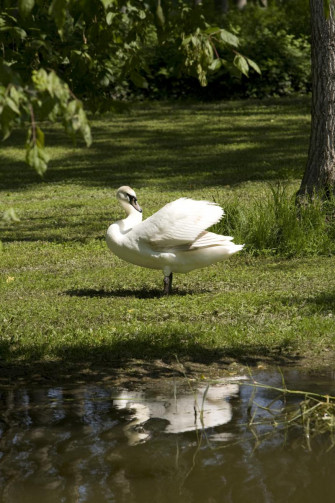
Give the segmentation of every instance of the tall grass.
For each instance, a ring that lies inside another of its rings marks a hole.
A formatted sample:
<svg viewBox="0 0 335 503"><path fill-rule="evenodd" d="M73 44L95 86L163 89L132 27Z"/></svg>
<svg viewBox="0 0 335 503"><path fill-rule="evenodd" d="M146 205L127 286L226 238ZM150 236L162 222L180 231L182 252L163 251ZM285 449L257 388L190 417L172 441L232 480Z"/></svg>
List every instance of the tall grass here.
<svg viewBox="0 0 335 503"><path fill-rule="evenodd" d="M269 185L267 190L255 197L243 200L234 196L221 203L225 210L225 216L215 229L218 233L234 236L235 243L244 242L249 253L256 254L268 254L286 256L286 257L316 255L327 255L335 253L335 200L325 201L321 197L316 196L305 204L296 205L295 194L289 187L282 184Z"/></svg>

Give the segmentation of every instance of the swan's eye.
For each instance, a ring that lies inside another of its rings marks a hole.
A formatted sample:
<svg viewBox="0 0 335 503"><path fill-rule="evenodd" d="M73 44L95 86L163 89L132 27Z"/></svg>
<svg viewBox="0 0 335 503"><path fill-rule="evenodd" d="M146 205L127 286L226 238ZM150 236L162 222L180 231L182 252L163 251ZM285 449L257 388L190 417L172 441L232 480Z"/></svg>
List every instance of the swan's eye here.
<svg viewBox="0 0 335 503"><path fill-rule="evenodd" d="M127 194L127 198L128 197L130 203L132 204L134 201L136 204L137 200L136 197L133 196L129 194Z"/></svg>

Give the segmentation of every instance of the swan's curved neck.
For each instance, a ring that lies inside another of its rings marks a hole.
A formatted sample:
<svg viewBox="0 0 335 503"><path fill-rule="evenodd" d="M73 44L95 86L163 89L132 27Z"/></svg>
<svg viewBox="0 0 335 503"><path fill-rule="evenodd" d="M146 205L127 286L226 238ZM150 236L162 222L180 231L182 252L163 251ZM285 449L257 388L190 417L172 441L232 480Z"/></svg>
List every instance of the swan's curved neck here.
<svg viewBox="0 0 335 503"><path fill-rule="evenodd" d="M136 212L137 213L132 213L126 217L123 221L125 228L131 228L135 225L136 225L142 221L142 213Z"/></svg>
<svg viewBox="0 0 335 503"><path fill-rule="evenodd" d="M142 221L142 213L138 211L132 206L129 204L123 204L123 201L121 201L121 205L124 209L127 215L127 217L126 218L122 220L124 230L129 229L130 229Z"/></svg>

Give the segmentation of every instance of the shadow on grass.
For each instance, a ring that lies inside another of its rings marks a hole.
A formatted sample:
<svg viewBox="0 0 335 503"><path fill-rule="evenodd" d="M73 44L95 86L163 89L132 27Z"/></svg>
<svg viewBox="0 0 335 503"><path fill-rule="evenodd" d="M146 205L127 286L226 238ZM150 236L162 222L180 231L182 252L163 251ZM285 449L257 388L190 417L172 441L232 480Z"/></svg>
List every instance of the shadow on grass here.
<svg viewBox="0 0 335 503"><path fill-rule="evenodd" d="M148 290L146 289L132 289L134 290L126 289L105 290L87 289L75 289L73 290L69 290L63 293L66 295L77 297L88 297L92 298L94 297L105 298L122 297L120 298L135 297L141 299L148 299L157 298L162 295L162 291L155 289Z"/></svg>
<svg viewBox="0 0 335 503"><path fill-rule="evenodd" d="M264 361L267 365L292 366L299 364L300 357L292 354L288 351L285 344L280 347L270 348L264 345L240 345L235 347L219 348L210 348L190 342L184 349L172 341L165 344L134 339L126 341L122 340L93 347L89 344L73 346L66 345L53 351L51 360L45 360L43 348L34 348L27 357L22 348L16 347L7 342L0 342L0 351L4 358L0 364L0 383L20 382L56 382L73 383L86 381L122 383L130 385L144 380L169 378L174 377L198 377L203 374L209 377L215 374L219 374L227 370L229 365L234 362L241 365L253 367Z"/></svg>
<svg viewBox="0 0 335 503"><path fill-rule="evenodd" d="M310 314L324 313L328 313L328 315L332 316L331 312L335 312L335 292L322 292L314 296L310 296L306 297L297 295L297 296L281 298L282 303L290 305L295 304L301 307L308 306Z"/></svg>
<svg viewBox="0 0 335 503"><path fill-rule="evenodd" d="M126 182L138 187L157 182L172 190L180 189L180 178L188 177L184 187L185 192L194 185L209 186L236 184L251 180L268 180L294 178L300 177L303 171L307 148L309 125L306 119L297 119L297 115L306 114L307 99L300 101L272 101L250 105L245 102L239 102L232 106L224 103L215 106L209 105L165 106L152 110L143 108L136 111L136 116L111 116L95 122L93 126L94 145L89 149L80 144L76 148L59 128L45 127L48 146L57 148L44 179L51 182L71 181L76 183L117 188ZM21 188L28 184L42 183L37 175L22 162L12 157L10 151L5 148L22 148L22 160L25 132L17 132L5 144L0 157L0 172L1 188L6 190ZM166 121L167 113L171 119Z"/></svg>
<svg viewBox="0 0 335 503"><path fill-rule="evenodd" d="M63 294L76 297L87 297L94 298L92 297L109 298L117 297L124 298L135 297L141 299L150 299L164 297L163 290L163 286L162 289L143 289L145 288L137 289L123 289L107 290L85 289L77 289L65 291ZM194 294L194 291L188 290L179 290L178 288L174 288L169 296L183 296L190 295Z"/></svg>
<svg viewBox="0 0 335 503"><path fill-rule="evenodd" d="M78 184L82 188L112 189L109 194L114 197L114 189L125 184L133 185L137 189L154 186L156 190L182 191L186 197L189 191L205 187L235 186L248 181L267 181L297 179L301 177L305 164L309 132L309 123L306 109L309 99L253 102L222 103L207 105L198 104L177 106L163 105L153 109L143 107L136 110L136 114L111 116L93 122L94 143L89 149L79 142L76 148L59 127L45 127L47 145L52 160L43 180L23 163L25 132L17 131L2 146L0 157L0 187L8 197L11 191L40 186L39 197L47 201L54 188L52 183L61 183L56 200L56 207L41 209L27 217L23 214L21 221L4 229L2 242L43 240L58 243L69 241L85 242L89 239L101 239L109 224L115 219L109 208L90 205L85 214L80 211L89 198L84 189L78 212L75 208ZM68 185L65 199L61 200L63 185ZM18 156L22 148L22 161ZM7 201L3 197L4 209Z"/></svg>
<svg viewBox="0 0 335 503"><path fill-rule="evenodd" d="M334 311L335 311L335 291L333 292L323 292L319 294L314 297L306 299L306 303L314 304L315 307L324 309L328 309Z"/></svg>

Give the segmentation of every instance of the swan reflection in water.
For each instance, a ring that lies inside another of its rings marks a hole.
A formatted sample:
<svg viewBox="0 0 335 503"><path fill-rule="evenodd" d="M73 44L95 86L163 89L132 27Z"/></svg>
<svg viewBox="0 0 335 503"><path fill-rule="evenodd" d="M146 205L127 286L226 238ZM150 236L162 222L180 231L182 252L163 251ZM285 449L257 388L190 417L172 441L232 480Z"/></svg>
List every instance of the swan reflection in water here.
<svg viewBox="0 0 335 503"><path fill-rule="evenodd" d="M134 445L148 440L151 436L150 429L146 429L145 425L149 419L156 419L165 420L167 424L162 432L174 434L215 427L228 423L232 418L232 406L228 398L237 396L239 391L239 384L225 380L214 385L203 385L199 387L192 393L183 394L179 396L177 392L171 400L165 398L160 400L156 395L151 402L145 392L123 390L113 401L113 406L119 409L127 409L132 411L134 418L125 426L124 431L130 445ZM245 379L239 377L232 380L238 381ZM221 439L224 440L224 434Z"/></svg>
<svg viewBox="0 0 335 503"><path fill-rule="evenodd" d="M206 384L190 384L194 390L186 389L180 381L175 385L157 380L156 390L149 387L141 391L121 391L107 385L80 385L74 388L44 386L27 388L17 385L11 388L0 388L0 501L5 503L68 502L93 503L112 502L161 503L245 502L250 500L259 502L294 503L299 502L334 501L335 481L333 475L334 449L329 449L328 438L315 439L312 452L306 452L298 429L275 428L275 436L264 437L264 442L256 448L254 435L247 431L249 416L248 408L253 395L253 387L239 384L242 378L219 381L207 388ZM334 379L327 377L318 381L300 371L290 370L284 374L289 389L305 388L334 394ZM299 406L300 395L277 405L278 392L261 387L257 392L257 403L265 409L270 404L289 412L294 404ZM258 375L258 381L277 387L282 384L282 374L267 371Z"/></svg>

